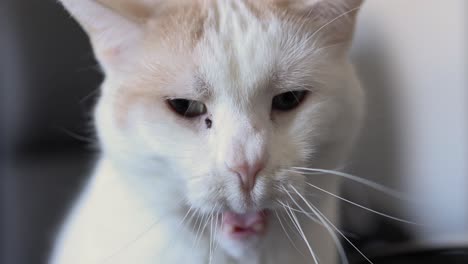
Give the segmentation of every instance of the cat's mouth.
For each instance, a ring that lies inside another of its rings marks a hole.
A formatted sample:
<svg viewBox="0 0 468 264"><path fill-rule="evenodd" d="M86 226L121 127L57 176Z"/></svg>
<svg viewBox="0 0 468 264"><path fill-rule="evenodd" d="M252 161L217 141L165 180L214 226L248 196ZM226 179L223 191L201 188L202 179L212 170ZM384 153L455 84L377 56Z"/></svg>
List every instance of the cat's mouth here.
<svg viewBox="0 0 468 264"><path fill-rule="evenodd" d="M268 220L269 213L266 209L261 211L251 212L239 214L231 211L227 211L222 214L222 225L221 223L222 231L229 237L238 240L242 239L246 239L253 236L259 236L263 235L266 231Z"/></svg>

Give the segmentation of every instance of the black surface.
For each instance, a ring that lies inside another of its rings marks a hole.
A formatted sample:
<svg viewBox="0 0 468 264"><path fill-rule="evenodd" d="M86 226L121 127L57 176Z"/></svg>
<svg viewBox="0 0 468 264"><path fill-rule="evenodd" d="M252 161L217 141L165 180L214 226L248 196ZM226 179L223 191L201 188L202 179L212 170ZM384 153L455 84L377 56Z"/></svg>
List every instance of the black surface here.
<svg viewBox="0 0 468 264"><path fill-rule="evenodd" d="M6 219L8 226L6 250L7 264L41 264L46 262L57 231L70 204L82 185L83 180L87 177L92 166L93 153L78 152L63 152L51 153L26 157L17 157L10 168L7 182L8 186L7 194L8 198Z"/></svg>
<svg viewBox="0 0 468 264"><path fill-rule="evenodd" d="M412 251L398 253L390 255L386 255L373 258L370 260L375 264L468 264L468 248L445 248L443 249L423 249ZM358 264L367 264L370 262L364 261Z"/></svg>

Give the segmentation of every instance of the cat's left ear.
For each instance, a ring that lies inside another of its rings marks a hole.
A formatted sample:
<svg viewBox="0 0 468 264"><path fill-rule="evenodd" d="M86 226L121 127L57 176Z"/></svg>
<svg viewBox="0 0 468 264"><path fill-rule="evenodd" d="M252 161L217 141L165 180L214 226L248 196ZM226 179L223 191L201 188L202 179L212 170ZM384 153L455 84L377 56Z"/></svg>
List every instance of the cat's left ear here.
<svg viewBox="0 0 468 264"><path fill-rule="evenodd" d="M143 24L150 15L149 10L154 10L151 5L156 5L156 0L59 0L85 30L90 38L96 56L105 70L115 67L120 64L124 64L127 59L131 57L136 50L143 37Z"/></svg>
<svg viewBox="0 0 468 264"><path fill-rule="evenodd" d="M320 39L327 44L345 43L349 43L352 38L356 21L357 14L364 1L362 0L273 0L276 4L282 8L286 8L290 12L292 12L309 21L315 26L311 29L318 39Z"/></svg>

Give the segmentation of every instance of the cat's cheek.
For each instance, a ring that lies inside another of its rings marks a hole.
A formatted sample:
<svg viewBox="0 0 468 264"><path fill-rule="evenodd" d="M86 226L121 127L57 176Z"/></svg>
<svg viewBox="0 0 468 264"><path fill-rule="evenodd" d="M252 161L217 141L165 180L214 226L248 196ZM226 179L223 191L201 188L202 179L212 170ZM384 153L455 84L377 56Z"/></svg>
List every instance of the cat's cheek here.
<svg viewBox="0 0 468 264"><path fill-rule="evenodd" d="M157 96L152 96L147 94L131 93L127 93L120 96L114 103L114 118L115 124L118 129L126 130L142 126L151 127L152 125L157 126L161 124L170 124L171 126L179 131L183 130L192 132L197 134L201 127L202 121L202 117L197 117L189 119L179 116L169 109L163 99Z"/></svg>

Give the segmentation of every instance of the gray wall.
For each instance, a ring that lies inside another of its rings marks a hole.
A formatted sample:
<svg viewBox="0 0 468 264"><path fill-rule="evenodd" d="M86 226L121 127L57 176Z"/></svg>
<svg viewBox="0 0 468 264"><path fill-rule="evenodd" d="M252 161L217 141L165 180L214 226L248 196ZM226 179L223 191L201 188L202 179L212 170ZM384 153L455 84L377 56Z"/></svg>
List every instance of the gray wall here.
<svg viewBox="0 0 468 264"><path fill-rule="evenodd" d="M421 240L431 243L462 240L468 244L468 105L467 52L468 42L466 36L468 26L466 1L462 0L391 0L371 0L366 2L362 10L353 51L353 57L369 96L369 116L351 168L357 174L407 192L416 202L410 203L387 198L383 195L374 193L363 197L354 191L355 195L368 200L371 205L398 215L412 218L427 227L405 226Z"/></svg>

